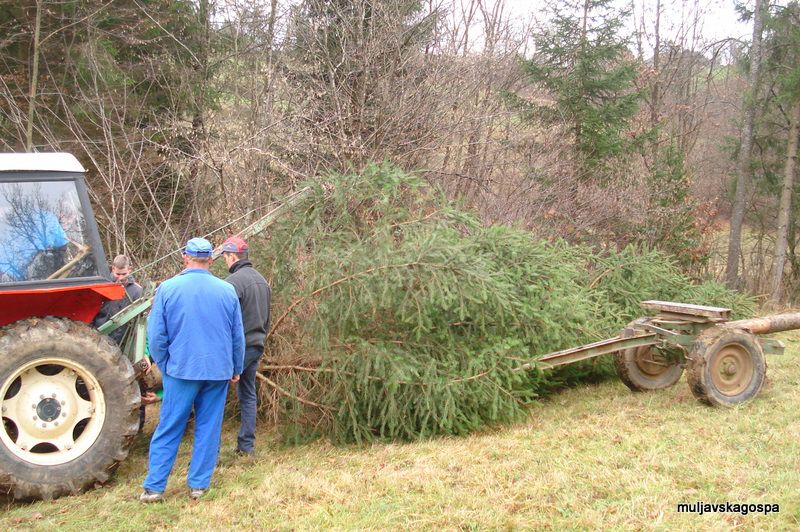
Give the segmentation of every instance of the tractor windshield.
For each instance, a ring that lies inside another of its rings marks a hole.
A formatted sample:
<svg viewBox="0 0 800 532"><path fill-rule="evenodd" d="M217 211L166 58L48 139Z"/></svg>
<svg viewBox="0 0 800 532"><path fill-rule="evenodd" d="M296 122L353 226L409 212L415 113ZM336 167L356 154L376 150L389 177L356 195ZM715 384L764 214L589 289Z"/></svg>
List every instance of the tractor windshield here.
<svg viewBox="0 0 800 532"><path fill-rule="evenodd" d="M79 277L89 277L98 275L91 251L87 229L75 181L36 181L32 182L0 182L0 283L10 283Z"/></svg>

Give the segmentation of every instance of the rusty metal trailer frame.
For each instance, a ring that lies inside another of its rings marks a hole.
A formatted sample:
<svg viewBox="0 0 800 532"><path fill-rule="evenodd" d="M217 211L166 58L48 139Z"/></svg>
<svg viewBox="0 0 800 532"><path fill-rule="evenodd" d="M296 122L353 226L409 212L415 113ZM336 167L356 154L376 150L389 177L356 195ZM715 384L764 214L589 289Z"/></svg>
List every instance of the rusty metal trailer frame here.
<svg viewBox="0 0 800 532"><path fill-rule="evenodd" d="M547 369L569 364L613 353L616 370L625 384L634 391L654 390L671 386L679 380L683 371L687 370L689 385L694 395L704 402L716 406L732 406L752 398L759 392L764 381L766 370L765 354L783 354L784 344L775 338L762 338L755 335L800 328L800 313L786 314L747 320L729 321L731 309L652 300L642 302L640 306L656 315L634 320L616 337L547 354L535 361L521 366L522 370L536 367Z"/></svg>

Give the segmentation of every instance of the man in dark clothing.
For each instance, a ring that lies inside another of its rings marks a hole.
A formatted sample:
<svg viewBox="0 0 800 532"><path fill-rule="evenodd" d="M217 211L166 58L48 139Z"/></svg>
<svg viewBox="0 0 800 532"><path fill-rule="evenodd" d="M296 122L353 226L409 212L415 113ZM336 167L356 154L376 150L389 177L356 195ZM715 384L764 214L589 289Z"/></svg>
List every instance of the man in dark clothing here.
<svg viewBox="0 0 800 532"><path fill-rule="evenodd" d="M109 301L105 301L92 323L93 327L98 327L107 322L113 316L128 306L134 301L138 299L142 296L143 289L135 280L131 273L132 270L129 258L124 255L119 255L114 258L111 267L111 273L115 282L124 285L126 292L126 296L119 300ZM114 340L117 344L120 344L129 326L125 325L110 333L110 338Z"/></svg>
<svg viewBox="0 0 800 532"><path fill-rule="evenodd" d="M135 280L131 273L132 269L129 258L125 255L118 255L113 260L110 268L113 280L125 287L126 296L119 300L105 301L91 324L95 327L100 327L116 314L124 309L142 296L143 288ZM159 400L154 391L142 389L142 405L140 411L140 431L143 427L145 420L145 405L152 404ZM111 332L108 336L119 345L122 341L128 328L127 324Z"/></svg>
<svg viewBox="0 0 800 532"><path fill-rule="evenodd" d="M230 274L225 280L234 286L240 303L245 336L245 351L243 369L237 388L241 413L241 425L237 440L237 453L247 455L254 453L256 414L256 372L259 360L263 354L266 337L269 328L270 316L271 288L264 277L255 270L249 260L249 249L247 243L240 238L232 237L225 241L219 249L229 269Z"/></svg>

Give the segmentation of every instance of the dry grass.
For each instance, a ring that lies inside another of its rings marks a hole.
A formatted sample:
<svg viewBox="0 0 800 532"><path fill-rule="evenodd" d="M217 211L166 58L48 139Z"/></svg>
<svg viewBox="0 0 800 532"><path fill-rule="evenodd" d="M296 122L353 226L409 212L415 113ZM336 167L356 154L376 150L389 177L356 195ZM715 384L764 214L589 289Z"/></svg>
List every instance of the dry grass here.
<svg viewBox="0 0 800 532"><path fill-rule="evenodd" d="M753 403L733 410L714 409L697 404L683 381L669 391L633 395L618 381L572 389L533 407L526 423L492 430L464 438L446 438L411 444L378 444L368 447L335 447L323 442L296 447L281 447L273 434L260 433L260 448L253 459L237 460L229 451L235 439L235 423L226 424L220 461L209 496L197 504L190 503L184 486L189 445L185 442L163 504L143 506L137 500L146 467L147 438L141 437L109 485L82 495L31 504L6 504L0 520L0 528L79 530L208 529L503 529L657 529L705 530L752 529L797 529L800 524L800 472L797 465L800 425L796 406L800 401L800 333L784 334L788 354L769 358L769 383ZM700 515L676 512L678 502L779 503L781 512L771 515L726 513Z"/></svg>

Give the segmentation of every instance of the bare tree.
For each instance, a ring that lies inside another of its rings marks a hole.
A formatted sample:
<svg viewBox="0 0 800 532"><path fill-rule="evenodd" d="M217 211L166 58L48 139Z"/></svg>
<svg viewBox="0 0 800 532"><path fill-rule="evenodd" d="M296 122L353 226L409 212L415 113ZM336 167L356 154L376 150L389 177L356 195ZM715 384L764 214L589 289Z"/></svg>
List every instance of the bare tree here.
<svg viewBox="0 0 800 532"><path fill-rule="evenodd" d="M794 185L794 178L797 168L798 146L800 139L800 98L792 106L791 120L787 142L787 151L784 174L784 179L778 213L777 232L774 259L772 271L770 291L770 303L775 305L781 300L783 275L788 242L788 232L791 213L792 197Z"/></svg>
<svg viewBox="0 0 800 532"><path fill-rule="evenodd" d="M755 0L752 40L750 51L751 62L750 66L749 91L745 98L743 124L741 135L741 146L738 157L736 191L731 216L725 283L730 288L735 288L739 285L738 268L741 251L741 240L746 204L746 199L752 176L751 159L756 103L757 99L762 58L761 49L763 18L768 4L763 0Z"/></svg>
<svg viewBox="0 0 800 532"><path fill-rule="evenodd" d="M35 112L39 74L39 54L41 23L43 4L42 0L36 0L34 29L31 72L30 77L30 86L26 132L26 151L31 151L33 142L33 124L35 117Z"/></svg>

